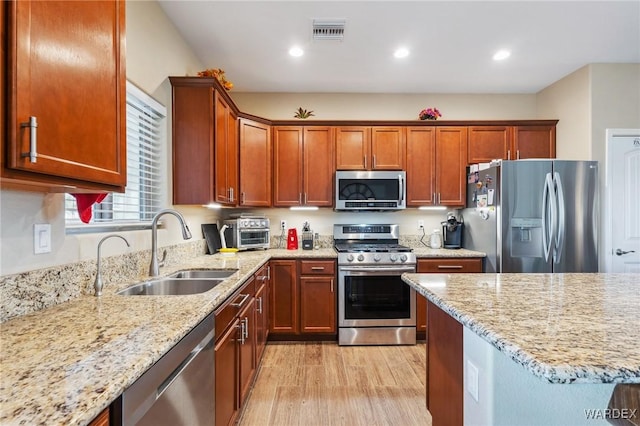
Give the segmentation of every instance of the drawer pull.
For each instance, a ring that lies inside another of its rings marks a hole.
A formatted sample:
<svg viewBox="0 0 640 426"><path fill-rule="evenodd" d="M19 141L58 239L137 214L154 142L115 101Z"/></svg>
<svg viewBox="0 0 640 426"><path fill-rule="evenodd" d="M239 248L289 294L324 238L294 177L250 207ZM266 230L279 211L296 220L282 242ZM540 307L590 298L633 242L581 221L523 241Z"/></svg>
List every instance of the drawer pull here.
<svg viewBox="0 0 640 426"><path fill-rule="evenodd" d="M318 271L324 271L325 267L319 266L313 266L312 265L311 270Z"/></svg>
<svg viewBox="0 0 640 426"><path fill-rule="evenodd" d="M241 297L242 295L242 300L239 302L235 303L231 303L231 306L236 307L241 307L247 300L250 296L250 294L240 294Z"/></svg>
<svg viewBox="0 0 640 426"><path fill-rule="evenodd" d="M461 269L464 267L461 265L438 265L438 269Z"/></svg>

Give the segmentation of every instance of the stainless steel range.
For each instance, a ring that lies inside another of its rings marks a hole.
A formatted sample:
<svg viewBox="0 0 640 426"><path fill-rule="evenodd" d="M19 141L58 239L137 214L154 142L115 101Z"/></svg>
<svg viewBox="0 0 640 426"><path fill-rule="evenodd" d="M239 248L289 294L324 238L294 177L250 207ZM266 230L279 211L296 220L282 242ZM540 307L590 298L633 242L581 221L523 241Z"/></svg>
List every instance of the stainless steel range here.
<svg viewBox="0 0 640 426"><path fill-rule="evenodd" d="M403 272L416 272L416 258L411 248L398 244L399 226L394 224L334 224L334 235L335 248L338 253L338 299L339 345L395 345L416 343L416 320L415 291L402 281L400 277Z"/></svg>

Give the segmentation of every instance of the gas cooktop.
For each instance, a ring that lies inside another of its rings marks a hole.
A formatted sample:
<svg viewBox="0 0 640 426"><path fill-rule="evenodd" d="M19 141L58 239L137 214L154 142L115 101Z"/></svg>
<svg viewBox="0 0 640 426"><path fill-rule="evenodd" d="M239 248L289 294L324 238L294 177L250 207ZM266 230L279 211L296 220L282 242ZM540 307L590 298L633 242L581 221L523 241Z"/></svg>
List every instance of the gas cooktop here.
<svg viewBox="0 0 640 426"><path fill-rule="evenodd" d="M410 252L413 250L406 246L400 245L396 243L375 243L345 242L340 243L335 243L335 250L341 253L344 252Z"/></svg>

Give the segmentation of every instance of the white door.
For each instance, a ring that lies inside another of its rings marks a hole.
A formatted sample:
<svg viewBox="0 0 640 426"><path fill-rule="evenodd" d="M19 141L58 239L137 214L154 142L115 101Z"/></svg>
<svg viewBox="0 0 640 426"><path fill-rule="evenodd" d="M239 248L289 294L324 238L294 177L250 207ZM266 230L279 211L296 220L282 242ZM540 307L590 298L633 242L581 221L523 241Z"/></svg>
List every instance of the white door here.
<svg viewBox="0 0 640 426"><path fill-rule="evenodd" d="M617 272L640 273L640 129L607 129L606 189L605 200L606 204L605 242L606 272Z"/></svg>

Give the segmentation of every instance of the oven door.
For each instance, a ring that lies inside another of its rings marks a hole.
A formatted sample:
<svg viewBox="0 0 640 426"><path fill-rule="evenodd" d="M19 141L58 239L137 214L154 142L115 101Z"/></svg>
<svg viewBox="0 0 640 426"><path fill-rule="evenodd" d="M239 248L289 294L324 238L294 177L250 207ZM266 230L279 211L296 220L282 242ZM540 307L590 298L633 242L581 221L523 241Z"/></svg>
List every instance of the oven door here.
<svg viewBox="0 0 640 426"><path fill-rule="evenodd" d="M263 229L239 228L237 236L237 248L240 249L263 248L269 248L270 233L269 229Z"/></svg>
<svg viewBox="0 0 640 426"><path fill-rule="evenodd" d="M415 290L401 280L401 274L405 272L416 272L415 266L398 267L350 266L339 266L339 278L338 282L339 296L338 310L340 327L369 327L402 326L416 326Z"/></svg>

